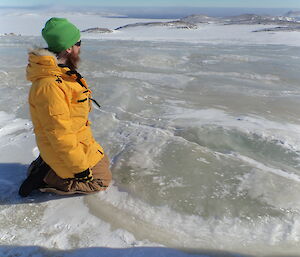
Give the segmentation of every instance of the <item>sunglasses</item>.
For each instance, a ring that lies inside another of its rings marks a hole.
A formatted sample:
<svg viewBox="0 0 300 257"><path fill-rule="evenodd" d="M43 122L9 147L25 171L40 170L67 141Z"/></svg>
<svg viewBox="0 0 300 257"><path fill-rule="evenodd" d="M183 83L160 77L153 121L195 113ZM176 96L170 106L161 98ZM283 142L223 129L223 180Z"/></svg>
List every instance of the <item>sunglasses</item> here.
<svg viewBox="0 0 300 257"><path fill-rule="evenodd" d="M80 45L81 47L81 40L76 43L74 45L79 47Z"/></svg>

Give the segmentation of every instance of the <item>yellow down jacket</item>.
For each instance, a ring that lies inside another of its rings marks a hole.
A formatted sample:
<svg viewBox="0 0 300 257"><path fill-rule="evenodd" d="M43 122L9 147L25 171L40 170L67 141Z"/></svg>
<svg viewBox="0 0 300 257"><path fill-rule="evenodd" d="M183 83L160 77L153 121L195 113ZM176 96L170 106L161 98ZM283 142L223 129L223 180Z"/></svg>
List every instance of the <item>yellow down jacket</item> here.
<svg viewBox="0 0 300 257"><path fill-rule="evenodd" d="M56 57L50 52L45 49L35 49L29 53L29 63L27 67L27 77L32 83L29 95L29 99L30 111L37 143L41 156L44 160L55 172L60 178L74 178L74 174L81 172L96 165L104 156L104 152L101 146L97 143L93 137L88 116L91 109L91 91L88 87L86 81L81 77L79 73L73 72L67 67L58 66Z"/></svg>

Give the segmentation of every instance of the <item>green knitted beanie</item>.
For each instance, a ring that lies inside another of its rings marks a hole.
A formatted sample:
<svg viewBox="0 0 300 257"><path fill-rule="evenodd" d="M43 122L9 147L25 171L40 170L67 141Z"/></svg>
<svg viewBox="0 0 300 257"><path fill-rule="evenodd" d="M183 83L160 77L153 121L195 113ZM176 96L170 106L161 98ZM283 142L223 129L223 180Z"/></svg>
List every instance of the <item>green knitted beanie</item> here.
<svg viewBox="0 0 300 257"><path fill-rule="evenodd" d="M42 35L48 45L48 49L54 53L58 53L71 47L77 42L79 41L80 37L80 32L78 28L67 20L68 19L63 18L59 18L53 17L47 21L43 30L42 31Z"/></svg>

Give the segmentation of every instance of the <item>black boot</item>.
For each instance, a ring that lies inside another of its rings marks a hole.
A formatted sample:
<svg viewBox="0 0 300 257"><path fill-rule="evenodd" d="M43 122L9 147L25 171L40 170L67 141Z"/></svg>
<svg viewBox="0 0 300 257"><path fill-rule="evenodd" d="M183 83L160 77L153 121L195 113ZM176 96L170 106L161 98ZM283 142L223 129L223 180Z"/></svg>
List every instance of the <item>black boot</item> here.
<svg viewBox="0 0 300 257"><path fill-rule="evenodd" d="M23 197L25 197L29 195L33 190L43 187L46 185L44 181L43 180L51 168L44 162L40 156L36 159L36 160L31 163L28 169L28 176L25 180L20 187L19 191L19 195Z"/></svg>

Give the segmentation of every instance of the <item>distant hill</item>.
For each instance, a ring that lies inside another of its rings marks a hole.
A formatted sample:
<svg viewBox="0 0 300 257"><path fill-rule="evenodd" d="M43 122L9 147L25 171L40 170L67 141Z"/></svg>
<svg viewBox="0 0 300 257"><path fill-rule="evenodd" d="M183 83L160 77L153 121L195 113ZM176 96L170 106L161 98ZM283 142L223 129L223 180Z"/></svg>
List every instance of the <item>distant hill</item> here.
<svg viewBox="0 0 300 257"><path fill-rule="evenodd" d="M300 11L289 11L289 12L285 14L285 16L290 17L300 17Z"/></svg>
<svg viewBox="0 0 300 257"><path fill-rule="evenodd" d="M292 17L280 16L266 16L251 14L245 14L241 15L222 18L218 18L206 16L207 15L193 15L182 18L181 21L188 22L193 24L208 23L219 23L228 25L232 24L262 24L266 25L270 24L281 25L289 25L294 23L298 24L296 19Z"/></svg>
<svg viewBox="0 0 300 257"><path fill-rule="evenodd" d="M300 12L294 12L290 11L284 16L270 16L266 15L246 14L241 15L222 18L212 17L206 15L200 14L191 15L180 19L166 22L162 21L152 22L141 22L129 24L116 28L115 30L121 30L138 27L151 27L156 26L173 28L178 29L196 29L203 24L209 24L232 25L254 25L258 24L267 25L276 25L281 27L272 28L268 30L277 31L298 31L300 23L294 16L300 14ZM102 28L94 27L96 28L91 28L81 31L84 33L109 33L113 32L113 30ZM263 31L267 31L267 30L260 30ZM285 26L286 28L282 28Z"/></svg>
<svg viewBox="0 0 300 257"><path fill-rule="evenodd" d="M96 28L91 28L83 30L80 32L87 33L112 33L113 31L109 29L105 28L104 28L94 27Z"/></svg>
<svg viewBox="0 0 300 257"><path fill-rule="evenodd" d="M285 27L280 27L268 28L252 31L255 32L273 32L282 31L289 32L293 31L300 32L300 26L283 26Z"/></svg>
<svg viewBox="0 0 300 257"><path fill-rule="evenodd" d="M180 19L181 21L186 22L193 24L206 23L215 23L220 21L220 19L201 14L197 14L199 15L191 15Z"/></svg>
<svg viewBox="0 0 300 257"><path fill-rule="evenodd" d="M185 21L179 20L173 20L175 21L161 22L151 22L135 23L122 26L115 29L116 30L120 30L128 28L138 27L143 26L141 27L159 26L165 26L180 29L194 29L198 27L196 25Z"/></svg>
<svg viewBox="0 0 300 257"><path fill-rule="evenodd" d="M288 25L296 22L296 19L292 18L293 17L279 16L273 16L249 14L245 14L243 15L235 16L224 19L224 21L228 24L262 24L266 25L271 24L284 25Z"/></svg>

